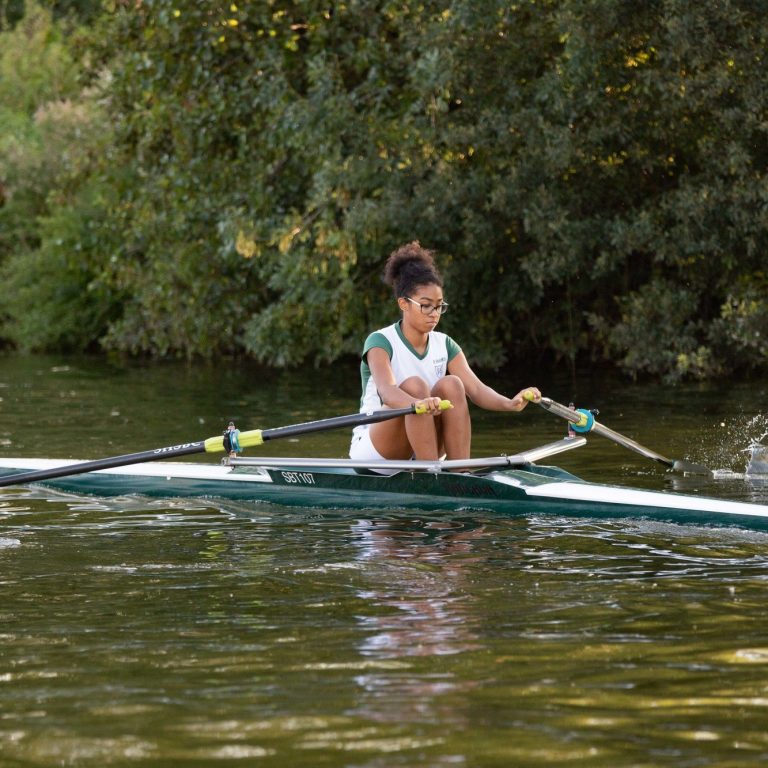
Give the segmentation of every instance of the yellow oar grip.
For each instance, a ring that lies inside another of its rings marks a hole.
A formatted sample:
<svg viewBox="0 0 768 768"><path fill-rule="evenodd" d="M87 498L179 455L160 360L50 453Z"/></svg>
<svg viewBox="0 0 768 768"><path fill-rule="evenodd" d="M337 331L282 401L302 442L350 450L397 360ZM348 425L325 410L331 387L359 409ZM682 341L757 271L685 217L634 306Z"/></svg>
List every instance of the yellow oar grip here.
<svg viewBox="0 0 768 768"><path fill-rule="evenodd" d="M523 398L529 402L533 402L535 399L535 394L530 390L526 390L523 394Z"/></svg>
<svg viewBox="0 0 768 768"><path fill-rule="evenodd" d="M440 405L440 410L442 411L447 410L453 408L452 402L448 400L441 400ZM420 406L415 406L415 414L422 414L426 413L427 409L422 405L418 405Z"/></svg>
<svg viewBox="0 0 768 768"><path fill-rule="evenodd" d="M252 430L250 431L240 432L238 436L238 441L241 448L251 447L260 445L264 443L262 430ZM217 436L206 439L204 443L205 451L213 453L224 451L223 436Z"/></svg>
<svg viewBox="0 0 768 768"><path fill-rule="evenodd" d="M249 431L241 432L238 439L240 446L243 448L251 447L261 445L264 443L263 434L263 430L253 430Z"/></svg>

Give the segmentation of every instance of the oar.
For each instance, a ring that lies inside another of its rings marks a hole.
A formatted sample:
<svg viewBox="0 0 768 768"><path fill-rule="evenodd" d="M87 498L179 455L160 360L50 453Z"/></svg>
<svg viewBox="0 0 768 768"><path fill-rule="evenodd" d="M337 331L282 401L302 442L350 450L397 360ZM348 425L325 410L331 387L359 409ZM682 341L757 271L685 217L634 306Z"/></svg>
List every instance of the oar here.
<svg viewBox="0 0 768 768"><path fill-rule="evenodd" d="M19 473L0 478L0 487L22 484L152 461L199 453L224 452L224 434L208 439L129 454L78 463L41 470ZM241 431L237 437L240 448L257 446L271 440L342 428L371 424L407 415L426 413L425 407L413 405L399 409L386 409L342 416L262 430ZM453 407L450 401L442 400L440 406L442 411Z"/></svg>
<svg viewBox="0 0 768 768"><path fill-rule="evenodd" d="M525 398L530 401L535 402L545 409L567 420L573 425L573 429L579 433L594 432L603 436L626 448L666 466L676 471L692 474L712 475L712 471L704 466L683 460L673 460L665 457L629 438L597 422L592 413L584 409L574 409L561 404L548 398L544 397L536 401L532 393L525 393Z"/></svg>

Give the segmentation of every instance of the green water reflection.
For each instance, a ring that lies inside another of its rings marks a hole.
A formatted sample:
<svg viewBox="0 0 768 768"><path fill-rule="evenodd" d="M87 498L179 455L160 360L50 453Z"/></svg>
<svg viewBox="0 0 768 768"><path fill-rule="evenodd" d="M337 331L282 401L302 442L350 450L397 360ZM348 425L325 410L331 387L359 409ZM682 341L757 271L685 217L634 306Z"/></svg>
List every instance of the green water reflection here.
<svg viewBox="0 0 768 768"><path fill-rule="evenodd" d="M75 497L34 488L0 490L0 766L388 766L745 766L768 760L768 628L765 594L768 578L768 534L633 521L593 521L543 517L504 519L488 515L325 512L244 504ZM118 366L82 359L0 358L0 437L3 454L93 458L216 434L230 417L248 429L354 411L358 385L350 371L276 374L246 367ZM706 481L692 491L767 502L765 488L745 482L743 449L765 426L767 382L747 382L722 391L713 385L677 389L584 382L582 393L555 376L540 386L556 399L587 398L606 423L669 455L684 456L732 473L730 479ZM563 456L560 465L590 478L663 488L674 482L660 468L594 439L585 449ZM519 417L477 414L475 452L511 451L549 441L562 432L559 421L530 408ZM342 455L348 436L332 434L270 445L270 453Z"/></svg>

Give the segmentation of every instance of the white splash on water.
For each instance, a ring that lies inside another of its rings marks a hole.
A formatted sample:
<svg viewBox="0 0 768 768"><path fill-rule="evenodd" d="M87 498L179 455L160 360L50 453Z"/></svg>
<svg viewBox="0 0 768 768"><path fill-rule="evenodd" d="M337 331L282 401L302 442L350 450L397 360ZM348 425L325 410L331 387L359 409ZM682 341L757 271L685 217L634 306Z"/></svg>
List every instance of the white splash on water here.
<svg viewBox="0 0 768 768"><path fill-rule="evenodd" d="M701 457L696 460L714 468L715 479L736 479L747 475L768 474L768 465L764 466L762 462L768 462L768 447L762 444L768 437L768 415L760 413L730 417L703 431L702 436L704 443L701 447ZM765 456L764 460L758 458L762 451Z"/></svg>
<svg viewBox="0 0 768 768"><path fill-rule="evenodd" d="M750 476L754 476L761 475L768 476L768 445L755 444L750 447L750 458L747 465L746 474Z"/></svg>

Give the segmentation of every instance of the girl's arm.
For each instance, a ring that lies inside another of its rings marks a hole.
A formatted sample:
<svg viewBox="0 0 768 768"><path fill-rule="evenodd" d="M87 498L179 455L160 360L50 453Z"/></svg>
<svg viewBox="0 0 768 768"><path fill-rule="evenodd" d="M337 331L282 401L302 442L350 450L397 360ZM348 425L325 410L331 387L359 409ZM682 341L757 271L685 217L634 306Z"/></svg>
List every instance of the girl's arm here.
<svg viewBox="0 0 768 768"><path fill-rule="evenodd" d="M429 397L418 399L406 392L397 385L387 351L379 347L372 347L367 354L367 361L378 392L384 405L391 408L400 408L407 407L412 404L423 405L430 414L435 415L441 413L440 406L441 399L437 397Z"/></svg>
<svg viewBox="0 0 768 768"><path fill-rule="evenodd" d="M497 392L480 380L469 365L463 352L461 352L452 359L448 366L448 373L457 376L464 385L467 396L476 405L484 409L494 411L522 411L529 402L523 395L527 392L532 392L536 401L542 397L540 391L535 387L527 387L511 398L505 396Z"/></svg>

